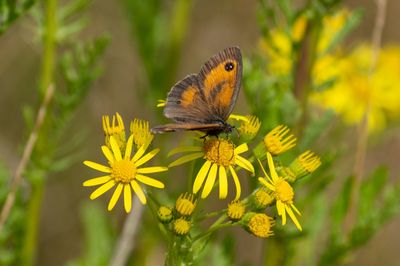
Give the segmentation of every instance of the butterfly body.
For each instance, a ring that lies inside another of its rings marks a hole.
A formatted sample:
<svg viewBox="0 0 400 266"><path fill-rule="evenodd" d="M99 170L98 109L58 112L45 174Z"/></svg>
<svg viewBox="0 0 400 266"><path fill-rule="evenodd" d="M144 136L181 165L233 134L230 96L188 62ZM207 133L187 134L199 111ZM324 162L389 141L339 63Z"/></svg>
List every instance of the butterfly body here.
<svg viewBox="0 0 400 266"><path fill-rule="evenodd" d="M235 47L231 47L225 49L216 55L210 58L202 67L199 74L192 74L187 76L173 86L168 94L164 111L164 115L176 123L157 126L151 129L153 133L173 132L183 130L196 130L204 132L208 135L217 135L221 133L230 133L234 128L226 122L234 107L240 89L242 74L242 56L239 48Z"/></svg>

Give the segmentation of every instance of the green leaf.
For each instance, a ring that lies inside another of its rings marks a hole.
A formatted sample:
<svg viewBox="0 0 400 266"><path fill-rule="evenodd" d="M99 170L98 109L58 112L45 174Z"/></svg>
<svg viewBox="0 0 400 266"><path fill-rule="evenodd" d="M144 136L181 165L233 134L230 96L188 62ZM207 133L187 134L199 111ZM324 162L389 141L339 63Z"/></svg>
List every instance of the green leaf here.
<svg viewBox="0 0 400 266"><path fill-rule="evenodd" d="M333 237L338 236L340 236L340 234L342 227L342 223L348 211L350 205L351 195L352 190L354 185L354 176L351 176L347 177L343 185L341 190L338 194L336 198L332 207L332 231Z"/></svg>
<svg viewBox="0 0 400 266"><path fill-rule="evenodd" d="M21 16L25 14L36 2L36 0L22 0L18 1L14 0L0 0L0 35L5 32L6 29L11 26L12 23Z"/></svg>
<svg viewBox="0 0 400 266"><path fill-rule="evenodd" d="M388 174L387 169L383 167L378 167L374 172L369 178L363 181L360 189L359 210L359 215L361 218L368 217L372 210L378 207L376 204L376 199L380 197L388 179Z"/></svg>

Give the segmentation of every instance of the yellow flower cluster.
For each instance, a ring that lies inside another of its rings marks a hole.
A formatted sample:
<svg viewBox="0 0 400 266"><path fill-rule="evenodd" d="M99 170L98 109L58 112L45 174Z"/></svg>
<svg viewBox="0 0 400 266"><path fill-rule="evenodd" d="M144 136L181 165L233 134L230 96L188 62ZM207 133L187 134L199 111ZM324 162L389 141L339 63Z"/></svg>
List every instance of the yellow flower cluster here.
<svg viewBox="0 0 400 266"><path fill-rule="evenodd" d="M399 102L400 96L400 46L387 46L381 49L375 68L371 71L372 58L371 60L372 48L367 45L362 45L357 47L347 55L339 55L335 57L331 56L328 61L316 67L314 77L320 77L324 76L326 80L331 79L335 80L331 87L321 92L317 92L312 95L312 101L319 106L332 109L342 117L345 123L352 125L360 123L367 112L368 118L368 128L370 132L378 130L384 129L387 123L388 119L400 116L400 106Z"/></svg>
<svg viewBox="0 0 400 266"><path fill-rule="evenodd" d="M175 207L173 208L163 205L159 207L157 214L159 221L169 227L171 231L177 235L182 236L186 235L189 233L192 226L191 216L192 216L196 207L197 201L195 194L186 193L182 193L178 198L175 203Z"/></svg>
<svg viewBox="0 0 400 266"><path fill-rule="evenodd" d="M270 39L262 39L260 43L260 48L263 54L265 54L268 58L269 65L268 66L268 72L275 75L289 75L293 70L295 59L295 45L303 38L308 21L307 15L300 15L293 24L291 31L288 32L278 28L270 30ZM321 36L318 41L317 46L317 55L318 53L317 65L319 64L318 60L326 60L327 55L326 51L338 33L342 29L345 24L346 19L350 16L350 11L343 9L338 12L324 18L322 27Z"/></svg>
<svg viewBox="0 0 400 266"><path fill-rule="evenodd" d="M89 161L84 161L85 165L95 170L102 172L102 176L93 178L84 182L82 186L96 186L101 185L89 196L92 200L102 195L114 187L116 187L109 202L108 209L110 212L116 204L123 191L124 206L126 212L130 212L132 205L132 189L143 205L147 202L144 190L139 184L140 183L158 188L164 188L164 184L157 180L147 176L146 174L162 172L168 169L160 166L150 167L141 167L154 157L159 151L159 149L155 149L146 154L145 153L149 143L151 142L152 136L149 132L144 132L149 127L142 127L142 132L136 132L130 135L127 141L125 139L125 128L121 116L117 113L111 120L108 116L103 116L103 127L106 138L106 144L101 147L103 153L109 165L104 165ZM144 142L132 156L133 146L134 143L139 143L139 140ZM143 141L142 137L138 140L137 136L146 136L149 138ZM140 124L146 124L145 121Z"/></svg>

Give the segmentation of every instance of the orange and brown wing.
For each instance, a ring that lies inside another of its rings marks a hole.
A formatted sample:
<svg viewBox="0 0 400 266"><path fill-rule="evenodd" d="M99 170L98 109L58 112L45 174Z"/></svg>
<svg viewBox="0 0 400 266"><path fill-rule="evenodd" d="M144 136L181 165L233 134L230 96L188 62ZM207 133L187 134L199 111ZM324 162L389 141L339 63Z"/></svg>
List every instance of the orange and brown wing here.
<svg viewBox="0 0 400 266"><path fill-rule="evenodd" d="M217 116L221 120L226 121L231 113L235 104L240 89L242 76L242 58L240 49L237 47L231 47L225 49L208 60L201 69L198 78L200 87L207 103L213 114Z"/></svg>
<svg viewBox="0 0 400 266"><path fill-rule="evenodd" d="M166 105L164 109L164 115L169 118L179 123L209 123L210 110L203 94L200 88L197 75L193 74L186 77L182 80L175 84L171 89L167 97Z"/></svg>
<svg viewBox="0 0 400 266"><path fill-rule="evenodd" d="M171 132L187 130L198 131L202 131L206 132L209 131L218 130L217 131L222 129L223 125L219 124L220 123L206 124L195 124L185 123L182 123L178 124L169 124L157 126L152 128L151 131L155 134L167 132Z"/></svg>

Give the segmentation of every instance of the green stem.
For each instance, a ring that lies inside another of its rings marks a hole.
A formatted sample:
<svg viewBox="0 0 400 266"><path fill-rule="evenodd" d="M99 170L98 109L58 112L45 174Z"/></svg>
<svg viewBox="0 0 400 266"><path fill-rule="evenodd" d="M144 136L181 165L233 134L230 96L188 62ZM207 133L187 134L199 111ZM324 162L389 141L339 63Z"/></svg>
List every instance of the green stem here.
<svg viewBox="0 0 400 266"><path fill-rule="evenodd" d="M56 43L57 21L57 0L45 0L46 7L45 20L45 29L43 39L44 48L43 49L43 59L41 69L40 85L39 86L42 96L49 85L50 85L53 79L55 55Z"/></svg>
<svg viewBox="0 0 400 266"><path fill-rule="evenodd" d="M39 91L42 97L44 97L46 91L53 81L53 77L55 61L55 57L57 24L57 0L47 0L45 3L45 28L43 42L43 59L41 67L41 74L40 78ZM43 175L33 181L32 188L32 195L28 207L28 217L26 227L26 235L22 252L22 259L23 265L31 265L35 264L35 258L38 234L38 228L44 191L45 181L45 173ZM41 132L41 138L46 140L46 132L45 130ZM40 156L40 147L38 147L36 156Z"/></svg>
<svg viewBox="0 0 400 266"><path fill-rule="evenodd" d="M216 230L220 228L220 226L225 219L227 218L226 214L222 215L221 215L218 220L214 222L206 232L198 234L198 235L194 237L192 241L194 242L197 241L202 238L208 235ZM230 222L229 225L232 225Z"/></svg>
<svg viewBox="0 0 400 266"><path fill-rule="evenodd" d="M38 227L40 219L41 210L41 206L44 193L44 178L43 181L36 183L32 188L32 196L29 202L28 206L27 217L28 217L27 222L27 231L25 237L24 246L22 252L22 265L35 265L36 245L38 237Z"/></svg>

